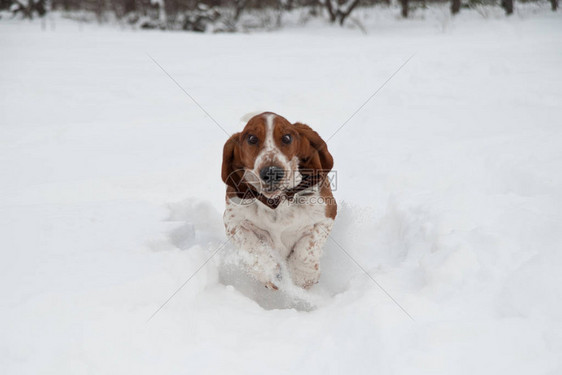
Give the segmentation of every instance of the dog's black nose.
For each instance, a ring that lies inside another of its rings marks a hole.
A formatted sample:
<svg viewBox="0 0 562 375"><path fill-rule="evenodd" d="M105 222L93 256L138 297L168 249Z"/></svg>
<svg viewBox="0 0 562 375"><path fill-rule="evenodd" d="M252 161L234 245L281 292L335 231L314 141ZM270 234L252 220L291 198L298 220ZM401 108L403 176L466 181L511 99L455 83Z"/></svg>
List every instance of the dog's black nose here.
<svg viewBox="0 0 562 375"><path fill-rule="evenodd" d="M265 182L269 184L277 183L283 178L285 173L283 169L279 167L275 166L269 166L262 168L260 171L260 178Z"/></svg>

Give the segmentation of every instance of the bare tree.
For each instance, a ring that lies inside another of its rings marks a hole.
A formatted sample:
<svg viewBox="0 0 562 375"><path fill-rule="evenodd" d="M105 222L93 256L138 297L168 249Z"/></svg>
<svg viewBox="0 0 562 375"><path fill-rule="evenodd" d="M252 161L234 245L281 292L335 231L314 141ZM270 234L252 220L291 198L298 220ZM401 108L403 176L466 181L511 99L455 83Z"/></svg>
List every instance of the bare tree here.
<svg viewBox="0 0 562 375"><path fill-rule="evenodd" d="M401 6L402 8L401 13L403 18L407 18L408 17L409 9L409 0L400 0Z"/></svg>
<svg viewBox="0 0 562 375"><path fill-rule="evenodd" d="M98 23L102 23L102 22L106 21L105 13L107 9L106 5L106 1L102 0L85 0L82 5L82 9L84 9L94 14Z"/></svg>
<svg viewBox="0 0 562 375"><path fill-rule="evenodd" d="M332 23L338 22L340 25L344 25L345 20L359 3L359 0L324 0L324 4L328 12Z"/></svg>
<svg viewBox="0 0 562 375"><path fill-rule="evenodd" d="M233 16L234 21L238 21L242 12L246 6L247 5L247 1L245 0L235 0L234 3L235 8L235 12L234 17Z"/></svg>
<svg viewBox="0 0 562 375"><path fill-rule="evenodd" d="M10 9L14 15L21 14L23 18L27 18L32 19L35 13L42 17L46 14L47 10L46 1L44 0L27 1L21 0L14 0Z"/></svg>
<svg viewBox="0 0 562 375"><path fill-rule="evenodd" d="M505 9L506 13L506 15L510 15L513 13L514 7L513 0L502 0L501 2L501 6Z"/></svg>
<svg viewBox="0 0 562 375"><path fill-rule="evenodd" d="M459 13L461 5L461 0L452 0L451 5L451 12L452 14L456 14Z"/></svg>
<svg viewBox="0 0 562 375"><path fill-rule="evenodd" d="M551 5L552 11L556 11L558 8L558 0L551 0Z"/></svg>

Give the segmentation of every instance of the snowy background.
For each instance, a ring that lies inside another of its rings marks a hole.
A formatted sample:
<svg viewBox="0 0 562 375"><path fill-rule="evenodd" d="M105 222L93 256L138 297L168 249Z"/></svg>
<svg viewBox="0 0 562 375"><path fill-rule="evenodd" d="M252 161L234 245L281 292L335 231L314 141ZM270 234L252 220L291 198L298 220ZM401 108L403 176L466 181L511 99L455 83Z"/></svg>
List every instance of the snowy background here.
<svg viewBox="0 0 562 375"><path fill-rule="evenodd" d="M0 368L2 374L124 374L233 373L256 374L299 373L420 374L562 374L562 17L546 8L506 17L483 17L476 12L464 12L454 19L439 10L424 19L401 21L377 12L366 25L367 33L323 24L248 34L203 34L129 30L57 19L55 29L38 21L3 20L0 25ZM148 322L148 318L226 241L221 222L225 190L220 177L221 149L227 137L151 60L150 55L231 134L241 129L240 117L250 111L269 110L309 124L327 139L413 54L408 64L328 142L338 176L336 196L341 205L332 239L326 247L321 282L306 294L290 288L274 293L252 283L228 264L233 249L227 244ZM413 320L344 253L350 254Z"/></svg>

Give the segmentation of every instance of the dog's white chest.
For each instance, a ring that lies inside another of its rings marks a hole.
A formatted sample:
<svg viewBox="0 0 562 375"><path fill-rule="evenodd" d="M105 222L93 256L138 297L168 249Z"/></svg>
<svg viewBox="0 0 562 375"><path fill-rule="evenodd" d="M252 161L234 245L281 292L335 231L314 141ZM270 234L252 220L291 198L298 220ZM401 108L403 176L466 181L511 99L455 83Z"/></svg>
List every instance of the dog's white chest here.
<svg viewBox="0 0 562 375"><path fill-rule="evenodd" d="M226 227L242 225L247 222L256 229L265 241L270 241L271 246L281 257L287 258L296 242L304 236L309 235L313 229L315 224L330 221L325 215L325 205L319 200L319 194L315 194L305 197L300 197L291 202L282 202L275 210L256 200L246 204L241 204L228 200L224 218Z"/></svg>

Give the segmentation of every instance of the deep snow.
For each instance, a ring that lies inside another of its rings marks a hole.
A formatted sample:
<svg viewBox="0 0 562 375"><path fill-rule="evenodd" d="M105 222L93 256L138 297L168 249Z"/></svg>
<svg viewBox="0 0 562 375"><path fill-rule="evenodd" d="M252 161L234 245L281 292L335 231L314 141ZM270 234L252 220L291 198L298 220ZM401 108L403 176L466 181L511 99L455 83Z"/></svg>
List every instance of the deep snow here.
<svg viewBox="0 0 562 375"><path fill-rule="evenodd" d="M200 35L187 33L139 32L57 21L55 30L42 31L39 23L0 21L0 245L0 371L4 374L98 374L243 373L554 374L562 372L562 129L562 20L560 14L539 13L487 19L466 12L455 20L373 21L366 36L354 30L320 26L246 35ZM147 323L147 318L226 240L221 222L225 188L220 180L221 149L227 137L146 55L154 57L230 134L242 128L238 120L245 112L266 109L309 124L327 138L411 55L415 57L329 141L338 177L336 195L341 207L331 241L327 244L321 283L307 293L291 288L283 292L269 292L241 276L231 265L232 251L228 244ZM410 318L346 256L340 245L415 319Z"/></svg>

